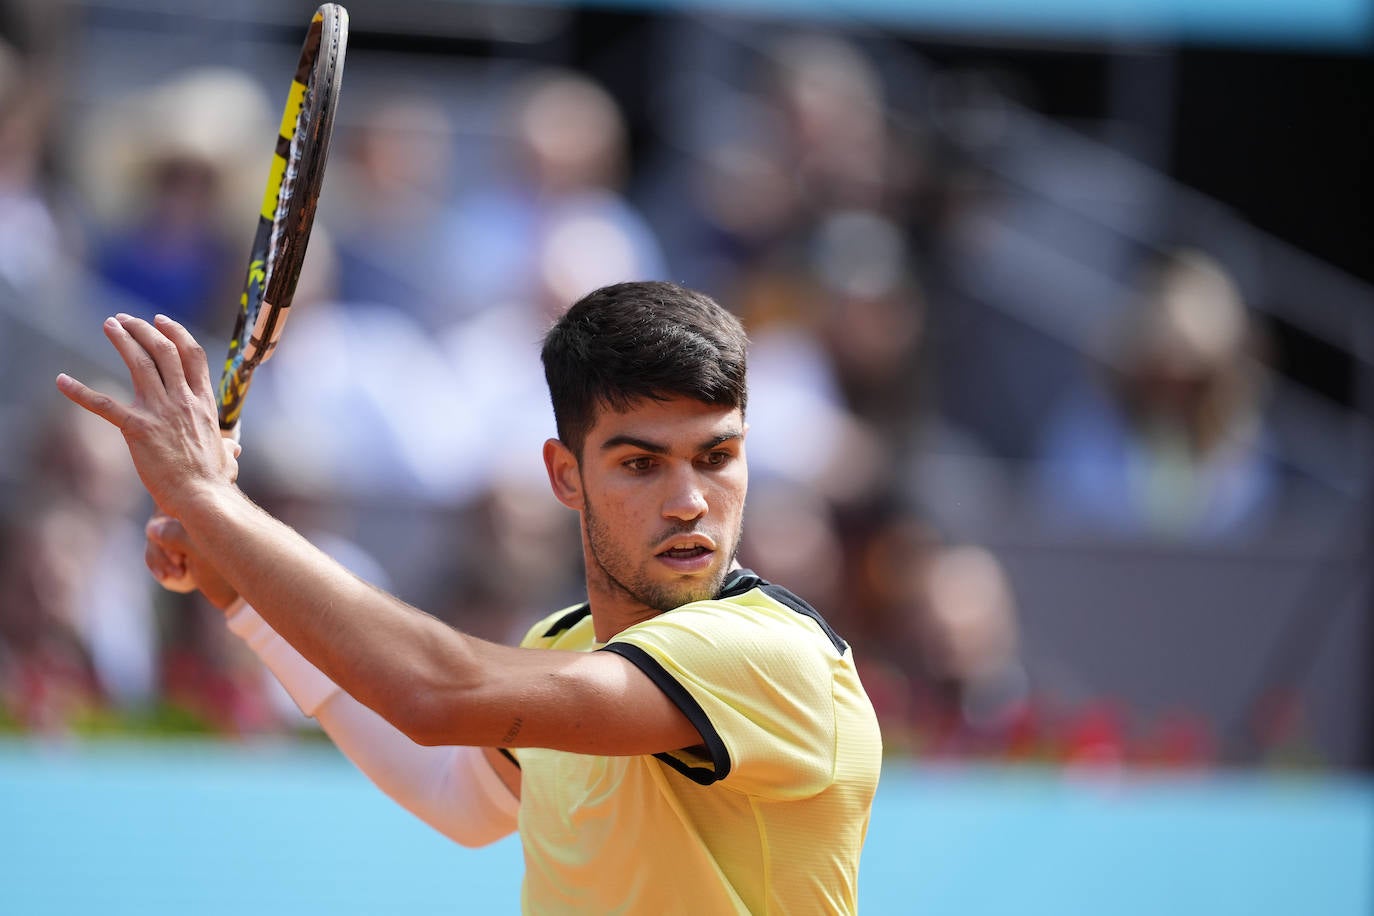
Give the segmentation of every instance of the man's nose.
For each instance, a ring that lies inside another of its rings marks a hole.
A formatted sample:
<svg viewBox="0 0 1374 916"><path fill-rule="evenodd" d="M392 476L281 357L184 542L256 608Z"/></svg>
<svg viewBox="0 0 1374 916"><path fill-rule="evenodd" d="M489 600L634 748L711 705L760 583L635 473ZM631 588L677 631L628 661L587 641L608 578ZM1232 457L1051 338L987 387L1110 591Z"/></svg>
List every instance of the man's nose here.
<svg viewBox="0 0 1374 916"><path fill-rule="evenodd" d="M670 489L664 501L663 512L664 517L682 520L694 520L705 515L708 509L705 493L698 475L692 470L684 470L670 477Z"/></svg>

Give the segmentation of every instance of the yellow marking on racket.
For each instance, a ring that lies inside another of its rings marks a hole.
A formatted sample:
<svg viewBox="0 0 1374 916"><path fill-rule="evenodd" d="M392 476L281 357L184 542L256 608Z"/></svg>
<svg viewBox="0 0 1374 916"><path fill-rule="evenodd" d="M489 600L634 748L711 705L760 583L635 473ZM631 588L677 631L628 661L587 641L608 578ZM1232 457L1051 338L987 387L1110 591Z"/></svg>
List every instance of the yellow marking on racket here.
<svg viewBox="0 0 1374 916"><path fill-rule="evenodd" d="M307 89L306 85L298 81L293 80L290 88L279 131L280 136L290 140L294 134Z"/></svg>
<svg viewBox="0 0 1374 916"><path fill-rule="evenodd" d="M240 408L236 406L241 403L248 386L243 378L236 377L225 379L220 392L220 403L236 405L235 416Z"/></svg>
<svg viewBox="0 0 1374 916"><path fill-rule="evenodd" d="M278 154L274 154L260 216L269 221L274 219L276 212L282 183L287 164L285 158Z"/></svg>

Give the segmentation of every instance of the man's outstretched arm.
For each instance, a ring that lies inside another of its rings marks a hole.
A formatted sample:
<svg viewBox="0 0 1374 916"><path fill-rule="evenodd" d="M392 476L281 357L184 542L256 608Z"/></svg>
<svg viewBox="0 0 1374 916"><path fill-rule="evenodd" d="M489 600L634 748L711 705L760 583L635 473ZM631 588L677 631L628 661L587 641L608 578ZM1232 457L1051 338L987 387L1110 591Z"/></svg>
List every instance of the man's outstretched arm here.
<svg viewBox="0 0 1374 916"><path fill-rule="evenodd" d="M651 754L691 746L702 739L684 714L633 664L613 654L514 649L470 637L358 579L294 531L252 503L233 483L238 468L219 434L214 395L205 352L182 326L160 315L155 325L127 315L106 321L104 330L130 371L135 398L126 405L63 374L57 381L62 394L121 429L141 479L159 508L182 523L197 550L212 560L228 582L275 630L340 687L418 743L487 747L534 746L601 755Z"/></svg>

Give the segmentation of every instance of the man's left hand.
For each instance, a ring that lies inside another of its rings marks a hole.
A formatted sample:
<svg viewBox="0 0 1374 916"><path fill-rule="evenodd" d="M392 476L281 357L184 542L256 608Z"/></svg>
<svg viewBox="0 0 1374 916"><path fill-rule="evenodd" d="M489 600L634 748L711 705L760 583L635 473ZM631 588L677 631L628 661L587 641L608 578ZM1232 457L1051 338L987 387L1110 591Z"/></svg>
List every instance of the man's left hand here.
<svg viewBox="0 0 1374 916"><path fill-rule="evenodd" d="M158 507L173 518L181 517L181 508L208 489L234 485L237 475L237 449L226 443L219 430L215 395L205 351L182 325L160 314L152 323L124 314L105 320L104 331L129 369L135 397L127 406L65 374L57 376L58 389L69 399L121 429L139 476Z"/></svg>

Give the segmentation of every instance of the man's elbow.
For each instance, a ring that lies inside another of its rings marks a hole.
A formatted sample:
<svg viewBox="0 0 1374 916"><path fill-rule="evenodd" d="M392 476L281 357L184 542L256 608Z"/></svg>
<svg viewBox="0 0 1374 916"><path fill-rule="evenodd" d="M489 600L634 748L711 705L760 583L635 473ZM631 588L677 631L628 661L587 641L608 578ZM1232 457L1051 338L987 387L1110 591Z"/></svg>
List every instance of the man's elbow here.
<svg viewBox="0 0 1374 916"><path fill-rule="evenodd" d="M398 730L417 745L428 747L466 745L474 743L457 730L455 725L454 706L428 698L421 698L396 704L390 715L385 717Z"/></svg>
<svg viewBox="0 0 1374 916"><path fill-rule="evenodd" d="M444 731L431 728L422 727L413 729L403 729L403 731L415 744L426 747L456 746L463 743L454 740Z"/></svg>
<svg viewBox="0 0 1374 916"><path fill-rule="evenodd" d="M509 830L498 833L487 830L470 828L466 826L462 829L447 832L448 837L464 848L475 849L486 847L509 835Z"/></svg>

